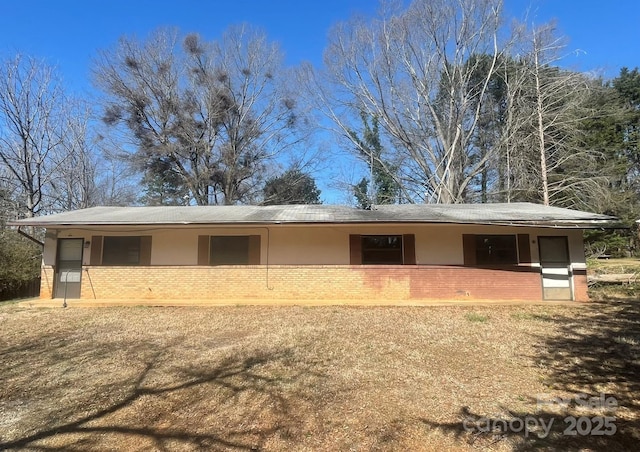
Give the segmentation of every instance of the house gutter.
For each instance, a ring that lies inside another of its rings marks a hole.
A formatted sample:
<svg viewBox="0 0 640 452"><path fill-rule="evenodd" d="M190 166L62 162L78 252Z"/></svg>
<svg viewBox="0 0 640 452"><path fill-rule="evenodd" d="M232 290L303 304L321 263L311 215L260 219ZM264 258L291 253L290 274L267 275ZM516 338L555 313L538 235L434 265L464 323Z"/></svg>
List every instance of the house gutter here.
<svg viewBox="0 0 640 452"><path fill-rule="evenodd" d="M516 226L549 227L600 228L630 228L615 218L605 220L579 219L555 219L523 220L503 219L493 220L462 220L450 219L442 220L409 218L397 220L386 219L362 220L301 220L275 220L253 221L163 221L153 222L127 221L67 222L7 222L11 226L34 226L46 228L62 228L114 226L153 227L188 226L196 227L217 226L232 226L236 225L260 227L266 227L274 225L367 225L394 224L410 224L435 225L439 224ZM640 219L636 222L640 224Z"/></svg>
<svg viewBox="0 0 640 452"><path fill-rule="evenodd" d="M40 241L34 237L25 232L21 229L22 227L23 226L18 226L17 231L19 234L25 237L31 241L44 248L44 243Z"/></svg>
<svg viewBox="0 0 640 452"><path fill-rule="evenodd" d="M397 220L376 218L368 220L277 220L248 221L244 220L236 221L155 221L146 222L132 221L97 221L77 222L73 221L61 222L34 221L30 222L23 220L7 223L11 225L21 227L26 225L51 228L120 227L126 226L137 227L169 227L174 226L197 227L220 226L249 226L267 228L274 225L289 225L293 226L310 225L372 225L395 224L438 225L447 224L470 225L486 225L503 226L578 229L626 229L630 227L623 224L615 216L604 219L575 218L571 219L551 218L529 219L475 219L422 219L410 218Z"/></svg>

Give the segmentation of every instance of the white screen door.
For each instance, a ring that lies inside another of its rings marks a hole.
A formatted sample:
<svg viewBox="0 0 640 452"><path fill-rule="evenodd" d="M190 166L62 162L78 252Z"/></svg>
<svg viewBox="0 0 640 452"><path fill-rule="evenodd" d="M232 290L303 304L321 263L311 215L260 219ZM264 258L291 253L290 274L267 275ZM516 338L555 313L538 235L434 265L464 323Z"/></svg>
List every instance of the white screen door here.
<svg viewBox="0 0 640 452"><path fill-rule="evenodd" d="M538 237L543 290L543 296L545 300L573 300L571 280L570 261L568 245L568 240L566 236L549 236L545 237Z"/></svg>
<svg viewBox="0 0 640 452"><path fill-rule="evenodd" d="M83 247L84 239L58 239L58 245L55 288L55 298L80 298L81 288L82 260Z"/></svg>

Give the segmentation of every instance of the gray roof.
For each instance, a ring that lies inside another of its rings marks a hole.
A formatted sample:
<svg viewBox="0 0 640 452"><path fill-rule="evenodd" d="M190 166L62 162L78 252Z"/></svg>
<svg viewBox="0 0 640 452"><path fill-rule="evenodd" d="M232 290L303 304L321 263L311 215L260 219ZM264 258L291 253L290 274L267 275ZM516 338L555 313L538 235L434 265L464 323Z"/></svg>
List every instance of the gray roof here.
<svg viewBox="0 0 640 452"><path fill-rule="evenodd" d="M349 223L355 224L372 223L421 223L529 225L588 228L593 227L612 227L618 220L613 217L574 210L527 203L491 204L413 204L376 206L369 211L346 206L328 205L233 206L169 206L147 207L97 207L14 221L12 225L29 225L45 227L104 225L207 225L250 224L296 224Z"/></svg>

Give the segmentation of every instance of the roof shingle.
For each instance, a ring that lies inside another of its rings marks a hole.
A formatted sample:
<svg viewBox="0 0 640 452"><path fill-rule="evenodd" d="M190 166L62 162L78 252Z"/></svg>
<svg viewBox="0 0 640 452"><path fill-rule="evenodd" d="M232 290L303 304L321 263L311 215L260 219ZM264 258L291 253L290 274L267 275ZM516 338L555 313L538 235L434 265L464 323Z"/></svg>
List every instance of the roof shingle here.
<svg viewBox="0 0 640 452"><path fill-rule="evenodd" d="M331 205L232 206L169 206L147 207L97 207L14 221L12 225L29 225L45 227L85 225L137 225L160 224L164 225L213 224L350 223L432 223L501 224L579 227L611 227L618 221L615 217L562 208L545 206L529 203L489 204L412 204L375 206L372 210L363 210L347 206Z"/></svg>

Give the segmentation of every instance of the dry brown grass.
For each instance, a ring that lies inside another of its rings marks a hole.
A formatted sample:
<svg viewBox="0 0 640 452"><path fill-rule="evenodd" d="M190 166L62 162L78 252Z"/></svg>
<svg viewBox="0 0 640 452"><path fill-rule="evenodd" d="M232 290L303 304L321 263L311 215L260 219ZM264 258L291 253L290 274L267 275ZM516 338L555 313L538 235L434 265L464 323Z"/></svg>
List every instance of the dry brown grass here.
<svg viewBox="0 0 640 452"><path fill-rule="evenodd" d="M600 259L593 259L589 260L588 265L589 271L595 274L612 273L633 273L640 272L640 258L622 258Z"/></svg>
<svg viewBox="0 0 640 452"><path fill-rule="evenodd" d="M590 260L588 264L588 273L594 276L608 274L626 275L621 282L612 284L612 283L595 282L590 285L590 297L598 299L640 299L640 259L636 258L613 258L611 259Z"/></svg>
<svg viewBox="0 0 640 452"><path fill-rule="evenodd" d="M41 450L394 450L632 450L640 440L640 304L618 301L585 305L378 308L372 307L290 307L31 309L12 304L0 308L0 449ZM537 394L568 395L583 393L598 395L602 392L615 396L621 406L615 414L618 431L614 436L562 436L564 413L536 409ZM555 420L553 434L544 439L515 433L468 433L463 427L463 419L486 417L500 421L528 415Z"/></svg>

